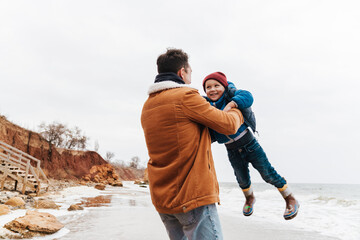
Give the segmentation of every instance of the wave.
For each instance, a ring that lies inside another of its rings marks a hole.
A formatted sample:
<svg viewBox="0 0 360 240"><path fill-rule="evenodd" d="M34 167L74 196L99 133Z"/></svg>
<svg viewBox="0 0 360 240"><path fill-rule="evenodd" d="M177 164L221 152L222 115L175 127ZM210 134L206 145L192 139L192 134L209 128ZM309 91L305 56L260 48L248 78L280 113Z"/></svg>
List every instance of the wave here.
<svg viewBox="0 0 360 240"><path fill-rule="evenodd" d="M335 185L318 185L314 184L310 185L305 185L298 184L292 187L294 193L300 204L300 208L298 216L294 219L290 221L285 221L282 217L285 207L285 203L278 192L277 189L267 184L254 184L254 193L257 200L255 206L252 221L260 221L268 223L275 223L284 228L294 227L300 230L318 232L324 235L346 240L360 240L360 198L357 191L353 186L349 187ZM239 187L234 185L222 185L221 192L222 208L230 214L242 216L241 210L245 199Z"/></svg>

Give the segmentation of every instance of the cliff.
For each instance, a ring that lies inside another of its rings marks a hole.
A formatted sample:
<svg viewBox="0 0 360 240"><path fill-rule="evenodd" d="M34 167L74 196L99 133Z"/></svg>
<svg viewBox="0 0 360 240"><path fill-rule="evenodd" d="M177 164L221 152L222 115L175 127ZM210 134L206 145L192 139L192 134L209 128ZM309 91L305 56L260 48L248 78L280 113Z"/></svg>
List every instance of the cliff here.
<svg viewBox="0 0 360 240"><path fill-rule="evenodd" d="M92 151L84 151L61 149L50 145L40 134L23 128L10 122L4 117L0 115L0 140L27 153L40 160L41 160L41 167L48 177L56 179L71 179L73 180L80 179L88 173L93 166L109 164L96 152ZM121 180L134 180L138 178L137 172L132 173L126 170L126 174L122 177L119 173Z"/></svg>

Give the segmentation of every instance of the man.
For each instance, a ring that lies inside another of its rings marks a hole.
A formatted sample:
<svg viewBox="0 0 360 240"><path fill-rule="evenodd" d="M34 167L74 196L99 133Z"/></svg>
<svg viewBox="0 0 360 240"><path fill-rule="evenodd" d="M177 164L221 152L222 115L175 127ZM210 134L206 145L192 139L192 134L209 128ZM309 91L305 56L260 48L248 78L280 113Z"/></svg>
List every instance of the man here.
<svg viewBox="0 0 360 240"><path fill-rule="evenodd" d="M154 84L149 87L149 97L143 107L141 120L150 159L148 163L148 174L152 201L166 228L170 239L222 239L221 227L215 204L219 201L219 189L211 152L211 140L208 127L224 134L234 134L243 122L243 118L239 110L233 109L226 113L213 107L199 94L197 90L190 87L192 70L188 62L188 55L180 49L168 49L166 53L159 56L157 60L158 72Z"/></svg>

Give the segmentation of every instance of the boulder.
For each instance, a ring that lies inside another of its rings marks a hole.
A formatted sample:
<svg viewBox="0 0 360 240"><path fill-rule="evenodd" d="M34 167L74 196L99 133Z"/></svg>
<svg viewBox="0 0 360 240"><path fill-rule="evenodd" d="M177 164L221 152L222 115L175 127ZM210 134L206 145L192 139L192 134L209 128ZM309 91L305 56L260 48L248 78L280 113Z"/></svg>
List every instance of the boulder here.
<svg viewBox="0 0 360 240"><path fill-rule="evenodd" d="M35 211L28 210L25 216L17 218L10 222L4 225L5 228L15 232L21 233L24 238L30 238L36 236L41 236L47 234L53 234L65 226L57 220L56 217L48 213L42 213Z"/></svg>
<svg viewBox="0 0 360 240"><path fill-rule="evenodd" d="M9 213L10 211L9 207L7 205L1 204L0 205L0 216L3 215L5 215Z"/></svg>
<svg viewBox="0 0 360 240"><path fill-rule="evenodd" d="M95 188L99 190L105 190L105 185L103 184L98 184L94 186L96 187Z"/></svg>
<svg viewBox="0 0 360 240"><path fill-rule="evenodd" d="M35 193L31 193L27 194L29 197L33 198L39 196Z"/></svg>
<svg viewBox="0 0 360 240"><path fill-rule="evenodd" d="M135 184L139 185L144 184L145 184L145 182L141 180L135 180L134 183Z"/></svg>
<svg viewBox="0 0 360 240"><path fill-rule="evenodd" d="M139 186L143 185L147 185L149 183L143 180L136 180L135 179L134 184L141 185Z"/></svg>
<svg viewBox="0 0 360 240"><path fill-rule="evenodd" d="M59 207L54 201L50 200L38 200L37 202L36 200L34 207L38 209L59 209L60 205Z"/></svg>
<svg viewBox="0 0 360 240"><path fill-rule="evenodd" d="M101 183L106 185L108 184L113 185L111 184L121 178L116 174L114 167L109 164L104 164L102 165L97 165L92 167L87 175L83 177L83 180L86 181L91 181L97 183Z"/></svg>
<svg viewBox="0 0 360 240"><path fill-rule="evenodd" d="M149 184L148 171L147 167L144 172L144 174L143 181L147 184Z"/></svg>
<svg viewBox="0 0 360 240"><path fill-rule="evenodd" d="M82 180L78 183L81 185L87 185L88 183L84 180Z"/></svg>
<svg viewBox="0 0 360 240"><path fill-rule="evenodd" d="M118 187L123 187L123 183L119 180L118 180L114 182L110 185Z"/></svg>
<svg viewBox="0 0 360 240"><path fill-rule="evenodd" d="M83 207L77 204L73 204L66 210L71 211L83 210L84 208Z"/></svg>
<svg viewBox="0 0 360 240"><path fill-rule="evenodd" d="M82 180L87 181L91 181L90 177L88 176L86 176L82 178L84 179Z"/></svg>
<svg viewBox="0 0 360 240"><path fill-rule="evenodd" d="M14 207L21 207L25 206L25 202L22 198L18 197L14 197L10 198L7 202L6 200L5 205L8 205Z"/></svg>
<svg viewBox="0 0 360 240"><path fill-rule="evenodd" d="M116 180L113 178L108 178L106 182L107 183L110 185L114 185L113 184Z"/></svg>

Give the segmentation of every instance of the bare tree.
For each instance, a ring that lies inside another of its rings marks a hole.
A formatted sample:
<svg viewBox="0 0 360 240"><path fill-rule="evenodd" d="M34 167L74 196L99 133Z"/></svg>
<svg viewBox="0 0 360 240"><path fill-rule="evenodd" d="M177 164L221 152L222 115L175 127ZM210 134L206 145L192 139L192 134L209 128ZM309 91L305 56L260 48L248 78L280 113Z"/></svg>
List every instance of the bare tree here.
<svg viewBox="0 0 360 240"><path fill-rule="evenodd" d="M140 160L138 156L135 156L131 158L131 161L129 166L133 168L138 168L138 167Z"/></svg>
<svg viewBox="0 0 360 240"><path fill-rule="evenodd" d="M64 139L63 135L64 136L66 132L66 128L67 129L65 125L60 123L54 122L50 124L45 124L44 122L39 125L40 133L49 143L57 147L61 147L63 145Z"/></svg>
<svg viewBox="0 0 360 240"><path fill-rule="evenodd" d="M99 148L99 144L97 139L95 142L94 151L97 152L98 152Z"/></svg>
<svg viewBox="0 0 360 240"><path fill-rule="evenodd" d="M76 125L72 130L68 129L67 130L65 133L65 148L70 149L76 149L74 148L81 149L85 149L87 143L88 137L82 135L81 131Z"/></svg>
<svg viewBox="0 0 360 240"><path fill-rule="evenodd" d="M49 143L57 147L71 149L85 149L87 144L88 138L87 136L83 135L81 130L77 127L70 129L64 124L56 122L52 122L54 123L48 124L43 123L39 125L40 133Z"/></svg>
<svg viewBox="0 0 360 240"><path fill-rule="evenodd" d="M116 155L112 152L108 151L109 152L106 152L105 160L109 161Z"/></svg>

